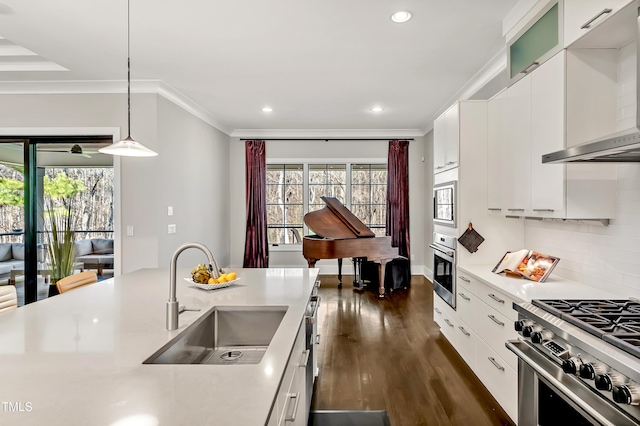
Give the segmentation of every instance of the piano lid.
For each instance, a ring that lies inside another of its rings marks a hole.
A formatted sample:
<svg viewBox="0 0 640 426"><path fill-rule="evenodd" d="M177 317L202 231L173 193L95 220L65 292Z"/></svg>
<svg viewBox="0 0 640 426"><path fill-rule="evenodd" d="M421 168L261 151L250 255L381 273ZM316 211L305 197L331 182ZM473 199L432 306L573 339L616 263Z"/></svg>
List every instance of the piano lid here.
<svg viewBox="0 0 640 426"><path fill-rule="evenodd" d="M327 238L345 239L348 238L368 238L375 237L375 234L338 200L333 197L321 197L327 206L319 210L307 213L304 217L304 222L313 232L322 237Z"/></svg>

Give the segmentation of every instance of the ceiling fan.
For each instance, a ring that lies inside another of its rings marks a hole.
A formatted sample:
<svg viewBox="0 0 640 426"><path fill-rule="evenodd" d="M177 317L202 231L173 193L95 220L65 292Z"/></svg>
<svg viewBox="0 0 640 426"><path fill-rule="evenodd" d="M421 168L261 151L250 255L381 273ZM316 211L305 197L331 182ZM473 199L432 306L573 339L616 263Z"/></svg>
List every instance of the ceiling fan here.
<svg viewBox="0 0 640 426"><path fill-rule="evenodd" d="M70 149L60 150L47 149L43 149L42 151L49 152L53 152L68 153L76 155L79 155L88 158L92 158L90 157L92 156L88 154L95 154L99 152L97 151L84 151L82 147L78 144L74 144Z"/></svg>

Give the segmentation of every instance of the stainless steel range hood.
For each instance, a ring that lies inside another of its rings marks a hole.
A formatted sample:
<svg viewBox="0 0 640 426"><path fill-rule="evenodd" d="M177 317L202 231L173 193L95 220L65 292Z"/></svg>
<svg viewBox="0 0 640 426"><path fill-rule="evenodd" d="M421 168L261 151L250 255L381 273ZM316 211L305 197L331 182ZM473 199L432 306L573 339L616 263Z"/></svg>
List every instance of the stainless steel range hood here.
<svg viewBox="0 0 640 426"><path fill-rule="evenodd" d="M598 162L618 163L629 162L640 162L640 71L640 27L640 12L635 3L631 12L635 14L629 18L635 18L635 34L637 43L636 74L636 126L621 132L608 135L580 145L573 146L563 150L542 155L542 163Z"/></svg>

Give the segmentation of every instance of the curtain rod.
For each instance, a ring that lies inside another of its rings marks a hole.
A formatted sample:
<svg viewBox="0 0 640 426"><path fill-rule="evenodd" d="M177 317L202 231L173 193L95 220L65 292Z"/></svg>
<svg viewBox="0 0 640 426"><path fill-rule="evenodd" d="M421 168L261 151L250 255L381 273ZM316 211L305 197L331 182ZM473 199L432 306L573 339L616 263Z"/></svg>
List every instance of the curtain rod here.
<svg viewBox="0 0 640 426"><path fill-rule="evenodd" d="M413 141L415 138L337 138L339 139L333 138L276 138L272 139L268 138L240 138L241 141L253 140L276 141L334 141L381 141L400 140Z"/></svg>

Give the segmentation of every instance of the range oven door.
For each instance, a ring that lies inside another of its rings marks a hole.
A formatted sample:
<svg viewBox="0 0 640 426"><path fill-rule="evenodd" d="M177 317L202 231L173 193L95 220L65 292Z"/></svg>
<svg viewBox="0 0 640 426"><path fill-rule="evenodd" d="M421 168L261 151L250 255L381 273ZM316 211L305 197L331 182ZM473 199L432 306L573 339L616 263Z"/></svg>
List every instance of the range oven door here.
<svg viewBox="0 0 640 426"><path fill-rule="evenodd" d="M436 293L448 304L456 310L456 299L455 260L454 258L455 254L453 250L434 244L428 246L433 249L434 255L433 282L433 286Z"/></svg>
<svg viewBox="0 0 640 426"><path fill-rule="evenodd" d="M561 366L548 358L524 342L518 340L506 342L506 347L518 356L518 426L579 425L604 425L609 426L638 425L625 412L595 392L579 379L563 372Z"/></svg>

